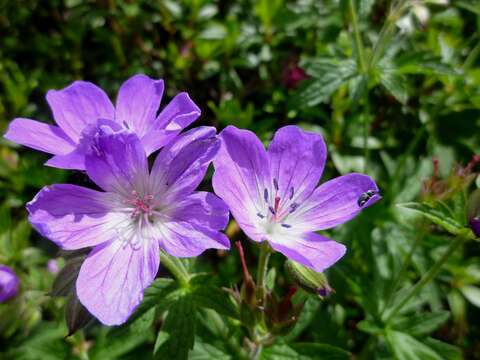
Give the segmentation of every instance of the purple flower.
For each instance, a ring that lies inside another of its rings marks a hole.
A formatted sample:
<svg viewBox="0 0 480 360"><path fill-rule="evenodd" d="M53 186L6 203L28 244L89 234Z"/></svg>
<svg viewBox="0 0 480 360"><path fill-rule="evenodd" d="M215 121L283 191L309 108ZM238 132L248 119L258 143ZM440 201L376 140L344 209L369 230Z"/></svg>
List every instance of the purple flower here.
<svg viewBox="0 0 480 360"><path fill-rule="evenodd" d="M214 161L215 171L213 182L214 190L228 205L232 214L244 232L253 240L259 242L266 240L273 249L280 252L290 259L320 272L332 265L343 256L346 250L345 246L313 232L334 227L353 218L362 210L379 199L378 189L374 181L366 175L353 173L330 180L317 187L325 165L327 152L325 143L320 135L306 132L295 126L286 126L277 131L267 151L259 140L252 132L229 126L221 133L222 147Z"/></svg>
<svg viewBox="0 0 480 360"><path fill-rule="evenodd" d="M147 155L159 149L200 116L200 110L189 97L187 93L180 93L157 115L164 89L164 80L154 80L144 75L135 75L123 83L119 91L115 108L103 90L90 82L76 81L62 90L49 90L46 97L58 126L53 126L45 123L23 118L16 118L10 123L7 133L3 136L12 141L54 155L46 164L53 167L84 170L85 166L84 162L86 146L77 147L81 142L85 128L101 120L108 122L114 128L125 128L134 131L140 139Z"/></svg>
<svg viewBox="0 0 480 360"><path fill-rule="evenodd" d="M9 267L4 265L0 265L0 303L5 302L16 295L18 291L19 285L19 280L13 270Z"/></svg>
<svg viewBox="0 0 480 360"><path fill-rule="evenodd" d="M52 274L58 274L59 270L59 268L58 261L55 259L50 259L47 263L47 270Z"/></svg>
<svg viewBox="0 0 480 360"><path fill-rule="evenodd" d="M85 157L86 173L104 192L68 184L58 184L43 188L27 206L29 213L29 220L40 233L64 249L73 250L88 247L94 247L80 269L76 285L77 294L82 304L105 325L123 324L142 300L144 289L151 284L159 268L159 248L174 256L181 257L197 256L208 248L229 249L229 239L218 231L224 229L228 221L228 209L225 203L215 195L207 192L194 191L202 180L210 162L221 146L213 128L202 127L191 130L177 137L161 150L150 172L143 145L135 134L126 130L114 132L108 127L101 127L95 136L92 147Z"/></svg>

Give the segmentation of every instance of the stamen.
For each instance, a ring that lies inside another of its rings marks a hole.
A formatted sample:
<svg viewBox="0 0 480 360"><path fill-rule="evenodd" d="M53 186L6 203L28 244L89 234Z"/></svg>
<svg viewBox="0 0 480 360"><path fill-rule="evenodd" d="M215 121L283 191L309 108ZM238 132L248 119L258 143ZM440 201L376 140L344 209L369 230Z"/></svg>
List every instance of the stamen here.
<svg viewBox="0 0 480 360"><path fill-rule="evenodd" d="M139 196L139 194L134 190L131 191L132 198L124 200L124 203L131 205L133 207L131 215L131 218L136 218L143 213L148 219L148 216L152 215L153 210L152 208L153 206L152 201L155 197L152 195L143 195L143 197Z"/></svg>
<svg viewBox="0 0 480 360"><path fill-rule="evenodd" d="M262 219L263 219L266 217L260 213L257 213L257 216Z"/></svg>
<svg viewBox="0 0 480 360"><path fill-rule="evenodd" d="M275 201L274 206L275 212L277 212L279 207L280 199L281 201L280 197L276 196L278 197L275 197Z"/></svg>
<svg viewBox="0 0 480 360"><path fill-rule="evenodd" d="M291 225L290 225L283 223L280 225L285 228L291 228Z"/></svg>
<svg viewBox="0 0 480 360"><path fill-rule="evenodd" d="M273 182L275 189L276 190L278 191L279 188L277 179L275 178L274 177Z"/></svg>
<svg viewBox="0 0 480 360"><path fill-rule="evenodd" d="M268 191L265 187L264 192L264 198L265 202L268 202Z"/></svg>

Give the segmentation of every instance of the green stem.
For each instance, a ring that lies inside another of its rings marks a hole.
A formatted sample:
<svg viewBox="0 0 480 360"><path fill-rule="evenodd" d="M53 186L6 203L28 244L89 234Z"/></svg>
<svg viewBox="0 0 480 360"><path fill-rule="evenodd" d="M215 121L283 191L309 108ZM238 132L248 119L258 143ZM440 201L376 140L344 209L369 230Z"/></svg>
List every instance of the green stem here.
<svg viewBox="0 0 480 360"><path fill-rule="evenodd" d="M266 241L261 244L260 249L260 253L257 271L257 276L256 280L258 289L258 298L260 299L262 307L265 304L266 286L265 282L268 269L268 263L270 255L270 247Z"/></svg>
<svg viewBox="0 0 480 360"><path fill-rule="evenodd" d="M467 57L463 65L463 70L465 71L469 69L474 63L480 53L480 41L472 50L468 56Z"/></svg>
<svg viewBox="0 0 480 360"><path fill-rule="evenodd" d="M369 119L370 109L368 89L365 89L364 103L363 120L363 136L364 158L364 170L365 174L367 172L368 164L369 153L368 140L370 133L370 121Z"/></svg>
<svg viewBox="0 0 480 360"><path fill-rule="evenodd" d="M389 289L386 299L384 307L384 311L388 308L393 298L393 295L401 282L411 262L411 260L416 249L420 243L423 238L424 234L423 235L423 231L421 235L415 237L415 240L411 247L409 252L405 258L403 262L400 270L396 278Z"/></svg>
<svg viewBox="0 0 480 360"><path fill-rule="evenodd" d="M354 40L357 56L358 65L362 73L366 73L367 69L364 52L364 49L358 25L357 16L354 2L353 0L349 0L349 8L354 34Z"/></svg>
<svg viewBox="0 0 480 360"><path fill-rule="evenodd" d="M160 251L160 260L161 264L169 270L174 277L175 277L182 287L187 287L189 283L189 274L187 270L183 264L178 258L168 255L164 251Z"/></svg>
<svg viewBox="0 0 480 360"><path fill-rule="evenodd" d="M422 288L438 275L442 267L459 246L464 242L464 238L461 234L460 236L458 236L452 241L447 249L440 259L432 266L416 284L409 289L404 297L387 315L384 320L387 324L414 296L415 296L419 293Z"/></svg>
<svg viewBox="0 0 480 360"><path fill-rule="evenodd" d="M377 41L374 46L373 50L372 55L369 62L368 67L370 69L374 68L376 64L380 59L393 31L395 28L395 24L400 17L407 8L411 5L409 1L400 1L397 7L393 6L381 30Z"/></svg>

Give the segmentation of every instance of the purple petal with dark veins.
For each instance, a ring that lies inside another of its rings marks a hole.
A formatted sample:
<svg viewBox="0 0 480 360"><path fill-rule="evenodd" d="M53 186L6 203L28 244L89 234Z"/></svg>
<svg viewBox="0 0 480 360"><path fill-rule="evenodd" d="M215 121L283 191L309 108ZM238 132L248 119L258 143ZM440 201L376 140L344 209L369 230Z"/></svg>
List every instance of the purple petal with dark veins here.
<svg viewBox="0 0 480 360"><path fill-rule="evenodd" d="M319 181L325 165L327 155L327 151L325 143L321 135L307 132L296 126L286 126L279 129L276 133L268 149L268 155L270 159L270 164L272 180L273 185L277 184L278 190L277 196L279 196L282 203L293 201L300 203L313 192Z"/></svg>
<svg viewBox="0 0 480 360"><path fill-rule="evenodd" d="M294 226L304 231L313 231L331 228L343 223L353 218L365 208L371 205L380 199L379 190L373 179L366 175L354 173L351 173L331 180L324 183L315 190L313 194L300 205L297 210L290 215L289 222ZM359 206L359 198L369 190L374 194L367 200L363 206Z"/></svg>
<svg viewBox="0 0 480 360"><path fill-rule="evenodd" d="M116 233L119 227L128 219L128 215L114 212L115 205L121 204L121 200L114 194L104 193L75 185L65 184L58 184L45 187L26 205L29 213L29 220L32 225L40 234L53 242L63 249L72 250L94 246L111 240L116 237Z"/></svg>
<svg viewBox="0 0 480 360"><path fill-rule="evenodd" d="M116 103L116 109L115 120L121 124L125 124L128 128L136 133L140 139L152 129L163 94L164 88L164 84L163 80L154 80L143 74L139 74L131 77L123 83L119 91Z"/></svg>
<svg viewBox="0 0 480 360"><path fill-rule="evenodd" d="M80 81L76 81L62 90L49 90L46 96L48 102L52 110L55 121L66 134L76 143L79 141L82 131L87 124L94 122L100 118L113 120L115 113L114 108L108 97L103 90L90 82Z"/></svg>
<svg viewBox="0 0 480 360"><path fill-rule="evenodd" d="M87 308L89 312L106 325L119 325L127 321L130 316L143 299L144 289L150 285L158 272L159 264L159 248L157 240L139 242L139 246L133 246L126 241L117 240L95 247L88 256L82 266L76 284L77 294L82 304Z"/></svg>
<svg viewBox="0 0 480 360"><path fill-rule="evenodd" d="M235 219L244 232L253 240L261 242L264 238L264 233L256 227L257 219L268 214L261 212L266 210L264 195L266 188L270 188L270 177L269 162L265 148L255 134L247 130L240 130L233 126L229 126L219 134L222 141L221 149L214 160L215 171L212 182L216 194L226 202ZM270 195L267 190L266 197Z"/></svg>
<svg viewBox="0 0 480 360"><path fill-rule="evenodd" d="M346 248L344 245L312 232L302 234L291 232L284 232L283 235L275 235L268 240L273 249L280 252L288 258L309 267L320 273L335 263L346 253Z"/></svg>

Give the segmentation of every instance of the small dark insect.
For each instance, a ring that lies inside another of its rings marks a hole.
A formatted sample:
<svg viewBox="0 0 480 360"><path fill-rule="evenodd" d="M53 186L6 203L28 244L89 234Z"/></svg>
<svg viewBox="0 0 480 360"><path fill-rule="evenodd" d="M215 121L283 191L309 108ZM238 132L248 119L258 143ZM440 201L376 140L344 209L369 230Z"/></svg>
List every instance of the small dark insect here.
<svg viewBox="0 0 480 360"><path fill-rule="evenodd" d="M368 191L363 193L358 199L357 203L359 207L361 207L367 203L377 192L373 190L368 190Z"/></svg>

